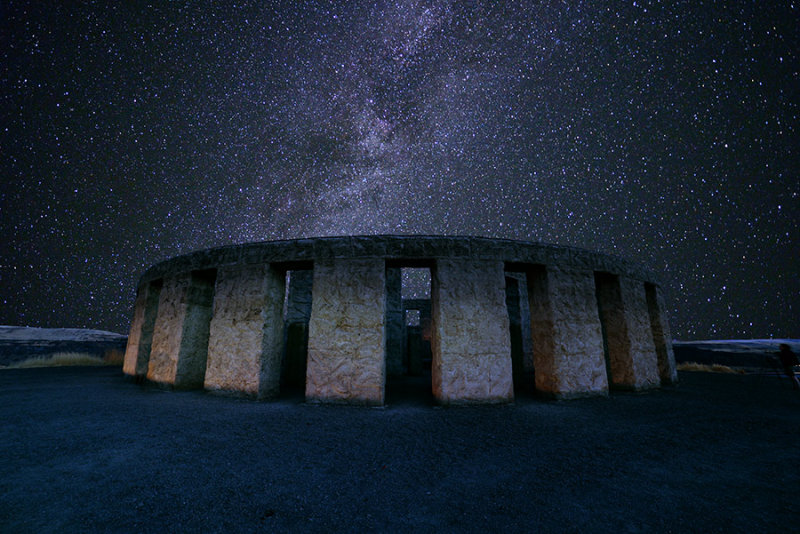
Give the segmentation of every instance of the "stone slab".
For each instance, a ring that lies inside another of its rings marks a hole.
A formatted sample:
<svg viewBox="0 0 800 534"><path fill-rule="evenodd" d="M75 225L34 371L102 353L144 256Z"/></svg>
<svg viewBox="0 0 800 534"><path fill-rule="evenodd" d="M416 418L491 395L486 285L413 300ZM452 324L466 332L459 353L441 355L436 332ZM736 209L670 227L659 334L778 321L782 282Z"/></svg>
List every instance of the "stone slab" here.
<svg viewBox="0 0 800 534"><path fill-rule="evenodd" d="M161 384L182 388L202 387L206 364L209 326L213 296L213 279L209 273L188 272L166 278L160 293L147 376L148 380Z"/></svg>
<svg viewBox="0 0 800 534"><path fill-rule="evenodd" d="M438 402L445 404L464 403L513 402L513 387L511 349L508 313L506 307L505 280L502 262L494 261L440 259L432 270L431 296L433 321L432 344L433 353L432 370L433 393Z"/></svg>
<svg viewBox="0 0 800 534"><path fill-rule="evenodd" d="M266 265L230 267L220 269L216 281L213 315L210 325L208 356L204 385L207 390L264 398L278 396L280 383L283 325L284 275Z"/></svg>
<svg viewBox="0 0 800 534"><path fill-rule="evenodd" d="M191 282L191 274L187 272L165 278L159 298L158 309L154 326L151 350L148 366L147 379L156 383L168 385L174 384L176 375L187 305L188 290Z"/></svg>
<svg viewBox="0 0 800 534"><path fill-rule="evenodd" d="M650 316L651 326L658 365L658 374L662 385L673 385L678 382L678 378L667 313L661 289L653 284L645 284L648 311Z"/></svg>
<svg viewBox="0 0 800 534"><path fill-rule="evenodd" d="M315 262L311 319L309 325L309 340L306 382L306 399L311 402L321 402L382 405L384 401L385 375L385 261L378 259L331 259Z"/></svg>
<svg viewBox="0 0 800 534"><path fill-rule="evenodd" d="M151 282L139 287L134 307L134 313L124 359L123 372L130 376L143 377L147 376L154 327L161 285L160 283Z"/></svg>
<svg viewBox="0 0 800 534"><path fill-rule="evenodd" d="M601 327L596 301L594 275L592 271L550 266L535 266L528 273L527 282L533 347L536 390L545 395L562 398L607 394L608 388Z"/></svg>

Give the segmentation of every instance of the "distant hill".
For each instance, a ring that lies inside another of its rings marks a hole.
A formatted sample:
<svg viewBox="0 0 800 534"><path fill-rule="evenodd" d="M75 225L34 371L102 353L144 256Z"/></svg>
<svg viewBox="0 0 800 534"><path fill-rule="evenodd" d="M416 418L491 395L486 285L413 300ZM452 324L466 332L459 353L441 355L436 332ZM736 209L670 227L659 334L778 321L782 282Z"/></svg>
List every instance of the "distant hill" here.
<svg viewBox="0 0 800 534"><path fill-rule="evenodd" d="M35 357L48 357L57 353L71 352L85 353L99 358L106 359L114 352L124 352L127 344L127 336L99 330L54 328L54 329L14 326L0 326L0 365L7 365Z"/></svg>
<svg viewBox="0 0 800 534"><path fill-rule="evenodd" d="M753 339L751 340L710 340L688 341L673 341L673 349L677 363L694 362L705 364L720 364L735 367L764 368L774 367L776 363L775 357L781 343L787 343L796 354L800 353L800 339Z"/></svg>

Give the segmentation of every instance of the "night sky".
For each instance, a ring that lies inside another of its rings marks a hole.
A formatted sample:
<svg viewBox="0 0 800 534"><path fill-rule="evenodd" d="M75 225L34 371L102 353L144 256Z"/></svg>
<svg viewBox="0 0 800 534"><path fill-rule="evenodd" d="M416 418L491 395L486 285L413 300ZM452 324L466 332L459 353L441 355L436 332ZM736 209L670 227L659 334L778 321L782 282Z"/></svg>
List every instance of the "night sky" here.
<svg viewBox="0 0 800 534"><path fill-rule="evenodd" d="M219 245L286 238L359 234L435 234L501 237L575 246L621 256L652 267L663 279L675 339L800 337L800 138L800 4L792 2L525 2L496 7L494 2L397 2L87 2L0 2L0 324L105 329L127 334L138 276L150 265L178 254Z"/></svg>

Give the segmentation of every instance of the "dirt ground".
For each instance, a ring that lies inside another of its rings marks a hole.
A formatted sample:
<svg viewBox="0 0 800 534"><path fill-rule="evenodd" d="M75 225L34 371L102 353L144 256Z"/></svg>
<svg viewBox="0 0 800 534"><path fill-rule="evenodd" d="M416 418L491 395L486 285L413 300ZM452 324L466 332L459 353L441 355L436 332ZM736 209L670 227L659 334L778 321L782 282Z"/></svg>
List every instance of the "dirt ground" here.
<svg viewBox="0 0 800 534"><path fill-rule="evenodd" d="M618 393L609 397L556 402L521 396L514 405L440 409L412 385L390 384L388 405L383 408L305 405L299 395L263 403L198 392L171 392L135 385L117 367L2 370L0 381L0 531L5 532L387 532L784 532L800 529L800 392L793 391L785 379L769 376L682 373L680 386L646 394Z"/></svg>

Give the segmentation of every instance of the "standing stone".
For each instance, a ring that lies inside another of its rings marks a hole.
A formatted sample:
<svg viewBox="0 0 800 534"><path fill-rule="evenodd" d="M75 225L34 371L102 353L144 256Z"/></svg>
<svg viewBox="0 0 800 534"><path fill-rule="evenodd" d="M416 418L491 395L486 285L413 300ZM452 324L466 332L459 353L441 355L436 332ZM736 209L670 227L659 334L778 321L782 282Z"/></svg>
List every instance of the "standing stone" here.
<svg viewBox="0 0 800 534"><path fill-rule="evenodd" d="M611 385L617 388L638 390L656 387L659 383L657 360L644 286L640 281L604 273L596 274L597 294L601 319L604 329Z"/></svg>
<svg viewBox="0 0 800 534"><path fill-rule="evenodd" d="M309 401L382 405L384 401L385 371L385 261L381 259L325 259L315 263L314 270L312 313L309 328L309 342L306 384L306 397Z"/></svg>
<svg viewBox="0 0 800 534"><path fill-rule="evenodd" d="M280 378L283 322L282 317L285 279L283 273L272 268L268 265L226 267L219 270L216 282L213 315L210 325L207 366L204 385L207 390L240 394L261 398L276 396L279 392Z"/></svg>
<svg viewBox="0 0 800 534"><path fill-rule="evenodd" d="M608 388L603 347L603 339L596 301L594 275L588 270L550 266L535 266L528 272L527 281L534 360L536 389L543 394L559 398L567 398L590 395L607 394Z"/></svg>
<svg viewBox="0 0 800 534"><path fill-rule="evenodd" d="M441 403L477 403L514 401L509 323L505 299L505 280L502 261L452 260L437 260L432 273L431 297L433 321L432 344L433 353L432 370L432 384L434 396Z"/></svg>
<svg viewBox="0 0 800 534"><path fill-rule="evenodd" d="M133 318L124 360L123 372L128 375L137 377L143 377L147 375L152 343L153 332L161 288L161 281L154 281L140 287L136 298Z"/></svg>
<svg viewBox="0 0 800 534"><path fill-rule="evenodd" d="M668 320L662 293L658 287L648 283L645 287L651 326L658 364L658 372L662 385L673 385L677 383L678 379Z"/></svg>
<svg viewBox="0 0 800 534"><path fill-rule="evenodd" d="M403 360L404 332L402 292L402 282L401 269L392 267L386 269L386 369L387 375L394 376L405 374L406 369Z"/></svg>
<svg viewBox="0 0 800 534"><path fill-rule="evenodd" d="M213 302L214 271L193 271L172 276L166 279L160 294L147 377L152 382L184 388L202 387L206 367L209 327Z"/></svg>

